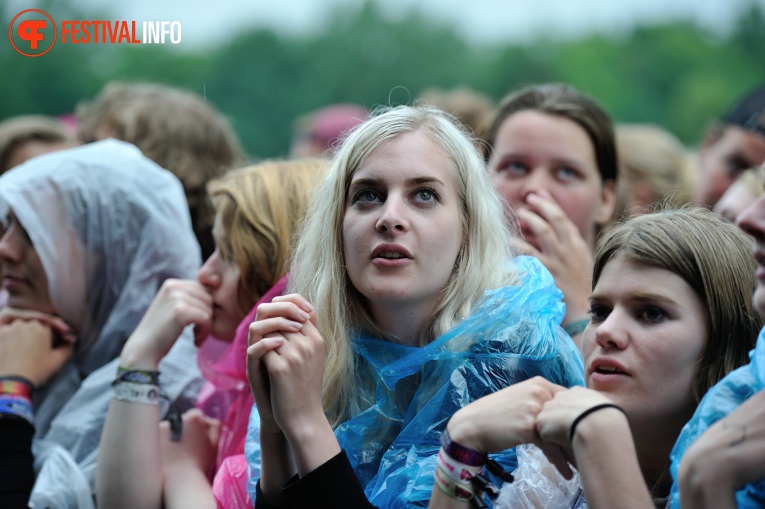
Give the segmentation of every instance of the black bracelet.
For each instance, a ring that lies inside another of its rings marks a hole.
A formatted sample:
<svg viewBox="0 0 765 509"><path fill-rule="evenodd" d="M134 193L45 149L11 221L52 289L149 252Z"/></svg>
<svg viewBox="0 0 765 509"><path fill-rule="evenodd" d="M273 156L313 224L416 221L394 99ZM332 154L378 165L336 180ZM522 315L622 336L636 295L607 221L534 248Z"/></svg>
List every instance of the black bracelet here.
<svg viewBox="0 0 765 509"><path fill-rule="evenodd" d="M570 428L569 439L570 442L573 442L575 431L577 426L580 422L582 420L589 415L599 410L607 408L613 408L618 410L623 413L626 418L626 412L619 406L613 403L605 403L596 405L582 412L572 423Z"/></svg>

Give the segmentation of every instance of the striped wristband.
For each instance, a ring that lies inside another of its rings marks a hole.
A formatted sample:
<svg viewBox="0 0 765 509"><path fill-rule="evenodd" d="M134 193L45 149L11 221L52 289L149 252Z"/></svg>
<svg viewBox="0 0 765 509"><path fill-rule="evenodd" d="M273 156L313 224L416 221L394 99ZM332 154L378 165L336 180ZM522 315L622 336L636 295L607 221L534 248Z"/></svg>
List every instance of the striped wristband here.
<svg viewBox="0 0 765 509"><path fill-rule="evenodd" d="M161 394L160 388L156 385L131 382L125 382L118 379L112 385L114 398L118 400L122 401L152 405L159 405Z"/></svg>

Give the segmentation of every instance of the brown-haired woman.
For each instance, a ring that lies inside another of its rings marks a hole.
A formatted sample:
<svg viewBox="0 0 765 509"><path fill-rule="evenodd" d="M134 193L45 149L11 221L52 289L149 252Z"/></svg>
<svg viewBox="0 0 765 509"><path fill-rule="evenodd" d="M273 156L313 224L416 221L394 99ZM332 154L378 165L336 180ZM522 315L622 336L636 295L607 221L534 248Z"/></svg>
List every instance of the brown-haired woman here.
<svg viewBox="0 0 765 509"><path fill-rule="evenodd" d="M754 313L751 298L755 283L750 275L755 265L749 254L750 242L738 229L707 210L695 209L660 212L636 217L614 228L597 246L590 301L592 320L582 334L587 388L577 387L567 390L539 378L504 389L458 411L446 426L452 441L481 454L526 443L536 443L568 478L571 474L563 455L578 467L579 478L558 503L552 503L549 495L566 482L550 468L522 465L516 472L516 482L503 488L497 507L634 508L665 507L671 483L669 454L684 424L689 420L704 393L729 372L745 363L764 319ZM447 508L467 507L467 500L454 500L435 488L430 507ZM540 457L528 463L546 465Z"/></svg>
<svg viewBox="0 0 765 509"><path fill-rule="evenodd" d="M492 181L517 214L524 240L515 247L521 251L538 257L554 276L557 286L563 291L567 308L563 326L573 336L578 336L586 322L587 300L592 263L592 251L598 229L610 220L614 205L617 159L613 127L609 116L594 100L566 85L546 84L523 89L508 96L500 104L487 137L489 147L486 156Z"/></svg>

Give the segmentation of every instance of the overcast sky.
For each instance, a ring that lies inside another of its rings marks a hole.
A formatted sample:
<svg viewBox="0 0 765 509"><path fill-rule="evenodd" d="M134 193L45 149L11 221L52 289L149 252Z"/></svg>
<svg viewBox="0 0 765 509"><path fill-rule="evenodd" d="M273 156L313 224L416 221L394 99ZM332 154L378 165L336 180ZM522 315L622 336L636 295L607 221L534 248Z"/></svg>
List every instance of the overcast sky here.
<svg viewBox="0 0 765 509"><path fill-rule="evenodd" d="M723 33L730 28L737 15L747 6L757 2L765 7L765 0L377 0L384 13L392 18L405 16L413 9L418 9L434 19L452 25L469 40L479 43L522 42L543 35L567 38L594 32L617 34L639 24L652 24L682 19L691 20L714 31ZM76 0L76 4L86 13L92 10L94 14L108 12L116 19L143 21L180 21L183 26L183 47L191 49L220 42L249 27L267 27L288 34L310 34L321 30L338 7L358 10L362 0L284 0L280 2L259 0L130 0L120 1L94 0ZM37 0L2 0L11 13L37 6Z"/></svg>

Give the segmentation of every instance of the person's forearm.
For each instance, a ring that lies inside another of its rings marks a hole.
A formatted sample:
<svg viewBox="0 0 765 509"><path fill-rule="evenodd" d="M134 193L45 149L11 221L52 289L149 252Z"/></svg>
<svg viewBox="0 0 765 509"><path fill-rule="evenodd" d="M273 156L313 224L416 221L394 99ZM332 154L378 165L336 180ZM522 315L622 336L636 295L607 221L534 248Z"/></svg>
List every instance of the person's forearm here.
<svg viewBox="0 0 765 509"><path fill-rule="evenodd" d="M316 420L299 427L287 434L287 438L289 442L296 468L301 477L306 475L339 454L341 449L332 429L325 417L321 415Z"/></svg>
<svg viewBox="0 0 765 509"><path fill-rule="evenodd" d="M681 506L696 509L736 509L737 505L735 497L735 488L728 486L720 486L715 482L695 482L692 480L683 480L681 477L680 486L680 490Z"/></svg>
<svg viewBox="0 0 765 509"><path fill-rule="evenodd" d="M199 509L216 509L216 503L211 486L204 472L196 468L185 466L178 468L166 469L164 477L164 509L185 509L191 507Z"/></svg>
<svg viewBox="0 0 765 509"><path fill-rule="evenodd" d="M112 399L108 410L99 448L96 475L96 495L99 507L119 508L154 508L158 509L162 507L162 475L159 433L159 406L128 402Z"/></svg>
<svg viewBox="0 0 765 509"><path fill-rule="evenodd" d="M260 491L267 501L276 505L282 505L286 504L282 491L283 486L297 473L292 457L292 452L285 436L281 433L268 433L261 430L260 437L261 463Z"/></svg>
<svg viewBox="0 0 765 509"><path fill-rule="evenodd" d="M619 411L612 409L605 409L588 416L578 424L573 442L573 449L586 497L589 509L609 509L614 507L616 501L621 509L653 509L654 505L644 482L626 417Z"/></svg>
<svg viewBox="0 0 765 509"><path fill-rule="evenodd" d="M718 427L710 431L716 432L716 440L698 441L682 457L677 480L682 506L697 509L735 509L737 505L735 498L736 485L734 481L729 478L733 465L741 456L741 451L725 446L730 443L737 441L741 430ZM720 465L727 465L721 472Z"/></svg>
<svg viewBox="0 0 765 509"><path fill-rule="evenodd" d="M468 500L457 500L446 495L438 486L434 485L431 498L429 505L429 509L466 509L470 507L470 504Z"/></svg>

